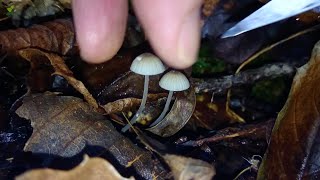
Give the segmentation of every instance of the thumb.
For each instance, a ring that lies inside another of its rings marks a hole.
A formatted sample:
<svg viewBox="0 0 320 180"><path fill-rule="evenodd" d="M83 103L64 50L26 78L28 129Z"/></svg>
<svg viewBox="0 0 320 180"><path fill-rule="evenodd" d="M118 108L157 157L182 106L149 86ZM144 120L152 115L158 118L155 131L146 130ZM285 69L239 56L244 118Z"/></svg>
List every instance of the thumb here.
<svg viewBox="0 0 320 180"><path fill-rule="evenodd" d="M200 8L202 4L202 0L133 0L133 5L136 13L143 27L150 42L158 56L169 66L180 69L189 67L195 62L200 42L200 31L201 27L200 22Z"/></svg>

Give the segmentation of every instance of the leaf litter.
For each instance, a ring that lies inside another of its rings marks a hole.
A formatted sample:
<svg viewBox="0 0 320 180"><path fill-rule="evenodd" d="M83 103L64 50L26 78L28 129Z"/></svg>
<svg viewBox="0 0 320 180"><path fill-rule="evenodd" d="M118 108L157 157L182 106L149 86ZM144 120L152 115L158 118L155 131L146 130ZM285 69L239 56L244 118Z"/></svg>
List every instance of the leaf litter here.
<svg viewBox="0 0 320 180"><path fill-rule="evenodd" d="M30 151L34 154L41 154L47 157L43 163L46 166L53 167L55 155L67 158L85 154L102 157L110 161L120 173L128 177L133 176L145 179L169 177L178 179L192 177L198 179L207 174L207 179L211 179L216 172L211 168L217 167L217 179L226 178L234 178L238 173L243 177L254 177L255 171L248 171L242 174L244 169L256 170L259 163L252 163L256 159L248 157L257 157L264 152L272 123L272 118L267 124L259 123L245 125L220 129L231 123L224 120L217 122L221 117L210 115L216 113L226 104L225 100L216 103L217 96L224 95L226 90L235 85L233 94L238 95L231 100L230 105L238 108L238 112L246 112L249 108L246 101L251 100L246 97L238 97L245 94L236 86L246 86L253 82L245 77L251 74L255 82L261 80L260 68L242 72L234 76L222 76L211 71L198 71L202 72L212 72L208 81L201 79L191 79L198 84L194 87L205 85L200 91L204 92L205 96L197 94L197 99L205 98L204 105L211 110L203 114L205 107L198 104L195 113L191 110L195 103L190 103L194 95L181 100L191 104L189 109L182 106L175 110L175 106L181 97L177 96L173 103L172 109L167 116L174 115L169 122L178 124L172 132L165 130L166 125L161 127L158 135L171 136L165 138L146 132L148 137L153 137L168 145L181 139L183 142L194 143L192 148L183 143L175 144L177 156L167 152L153 154L144 148L132 138L132 133L124 134L128 137L121 136L114 127L118 128L119 124L110 124L110 118L115 117L122 119L122 113L130 116L140 102L142 87L142 77L132 75L128 70L131 61L137 52L131 53L127 56L114 58L114 66L108 66L112 63L107 62L102 65L92 65L92 70L86 74L84 80L75 70L74 60L66 62L58 55L71 55L77 53L72 22L68 19L62 19L40 25L34 25L28 28L0 32L1 41L4 51L15 54L17 50L30 55L27 59L34 61L32 55L40 54L50 60L56 74L67 79L72 86L79 91L90 105L78 98L54 93L28 94L22 98L26 105L19 108L24 107L23 116L31 120L34 131L25 147L25 151ZM248 4L255 4L250 1L240 2L232 1L206 1L203 10L206 22L203 31L208 33L211 48L209 52L219 56L223 62L233 62L224 66L223 73L232 74L236 65L242 62L253 53L272 40L279 29L275 26L251 33L245 34L238 38L222 41L215 39L222 32L234 22L233 15L246 10ZM157 86L160 77L156 77L151 84L151 93L148 98L149 103L141 118L144 121L156 118L163 106L167 93ZM294 64L281 63L285 66L290 67L290 72L283 71L285 76L290 76L294 71ZM232 167L228 159L239 154L236 167ZM188 109L196 123L190 124L189 115L178 114ZM223 78L235 79L238 83L222 84ZM161 156L164 162L169 163L167 167L158 160L157 155ZM224 111L221 116L232 118L232 114ZM275 71L263 78L269 78L276 74L280 71ZM221 168L220 159L227 164L227 168ZM31 46L45 51L25 49ZM318 175L315 173L306 173L305 177ZM309 165L308 168L318 172L315 166ZM311 156L316 158L316 150L312 150ZM147 125L138 125L137 128L145 129ZM19 44L14 44L15 37L19 39ZM56 101L60 101L66 104L55 105ZM220 158L221 152L225 152L225 158ZM265 113L270 111L258 112L252 116L259 116L258 113ZM239 166L242 161L246 163L244 167ZM143 46L144 52L151 49ZM156 164L158 171L151 168ZM142 44L133 43L137 48ZM131 51L137 51L129 45ZM247 157L248 161L243 161L243 157ZM272 62L271 66L280 64ZM211 55L206 59L209 63ZM209 95L208 90L215 93ZM199 159L207 160L207 164ZM39 110L38 117L34 114ZM101 106L98 112L94 111ZM224 23L227 18L229 22ZM27 38L33 36L32 40ZM6 136L5 132L0 134ZM260 34L257 41L257 34ZM35 105L30 105L32 101ZM115 157L110 159L110 155ZM61 100L65 98L69 100ZM181 120L181 124L177 123Z"/></svg>
<svg viewBox="0 0 320 180"><path fill-rule="evenodd" d="M167 171L157 160L153 160L151 154L147 151L140 148L135 145L128 139L119 133L107 119L99 113L95 113L90 106L81 99L68 96L61 96L52 93L36 94L24 97L22 106L18 108L16 112L19 116L30 120L34 131L24 147L24 151L30 151L34 153L43 153L49 155L58 155L66 158L74 156L80 153L86 153L95 156L100 156L106 153L112 155L119 164L124 167L131 161L140 156L132 165L135 170L136 174L146 179L151 179L154 175L164 177ZM95 146L91 150L83 151L87 146Z"/></svg>
<svg viewBox="0 0 320 180"><path fill-rule="evenodd" d="M49 168L45 169L37 169L26 172L23 174L16 177L16 180L29 180L40 179L61 180L61 179L68 180L87 180L102 179L125 180L134 180L134 177L128 178L122 177L113 166L109 162L104 159L100 158L89 158L86 154L83 161L76 167L71 170L67 171L50 169Z"/></svg>

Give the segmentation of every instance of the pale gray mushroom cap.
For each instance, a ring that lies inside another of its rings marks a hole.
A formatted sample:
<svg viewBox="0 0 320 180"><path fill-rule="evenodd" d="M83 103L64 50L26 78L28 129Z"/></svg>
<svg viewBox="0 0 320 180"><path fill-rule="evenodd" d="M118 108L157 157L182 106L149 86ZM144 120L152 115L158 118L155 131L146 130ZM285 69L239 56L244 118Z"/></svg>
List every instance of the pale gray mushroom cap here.
<svg viewBox="0 0 320 180"><path fill-rule="evenodd" d="M178 71L176 71L172 70L164 75L160 80L159 84L161 88L171 91L183 91L189 88L190 86L189 80L188 80L184 74Z"/></svg>
<svg viewBox="0 0 320 180"><path fill-rule="evenodd" d="M156 56L150 53L143 53L134 59L131 65L130 70L138 74L143 75L155 75L163 73L165 70L166 69L161 60Z"/></svg>

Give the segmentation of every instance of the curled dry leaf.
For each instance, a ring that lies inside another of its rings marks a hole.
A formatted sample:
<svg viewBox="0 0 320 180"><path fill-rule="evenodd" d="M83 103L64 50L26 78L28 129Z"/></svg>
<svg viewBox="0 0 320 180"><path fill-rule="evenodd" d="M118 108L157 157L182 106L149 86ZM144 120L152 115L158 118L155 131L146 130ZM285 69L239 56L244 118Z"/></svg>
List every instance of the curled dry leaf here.
<svg viewBox="0 0 320 180"><path fill-rule="evenodd" d="M123 98L125 99L121 99L111 102L110 102L104 105L102 105L102 107L105 111L105 114L117 113L130 110L131 109L134 107L138 107L141 103L141 99L135 98ZM154 101L158 100L158 99L166 96L166 94L164 93L160 93L158 94L148 94L148 101Z"/></svg>
<svg viewBox="0 0 320 180"><path fill-rule="evenodd" d="M59 0L59 1L63 6L65 8L71 9L71 0Z"/></svg>
<svg viewBox="0 0 320 180"><path fill-rule="evenodd" d="M6 51L11 52L25 48L29 48L30 47L42 49L64 55L73 52L73 48L75 43L75 36L73 24L70 19L59 19L54 21L48 22L41 25L34 25L28 28L19 28L14 30L0 31L0 39L2 50Z"/></svg>
<svg viewBox="0 0 320 180"><path fill-rule="evenodd" d="M319 141L320 135L320 120L319 108L320 106L320 88L319 84L320 80L320 40L314 47L310 61L305 65L299 68L293 82L291 90L287 101L277 118L276 123L271 136L271 141L260 168L259 171L258 179L316 179L320 173L320 150L319 152L320 145Z"/></svg>
<svg viewBox="0 0 320 180"><path fill-rule="evenodd" d="M86 155L81 163L76 167L68 171L49 169L37 169L26 172L20 176L16 177L16 180L42 180L40 179L54 180L99 180L103 179L108 180L106 179L119 180L134 180L134 178L126 178L122 177L112 165L107 161L101 158L90 158Z"/></svg>
<svg viewBox="0 0 320 180"><path fill-rule="evenodd" d="M122 135L112 126L111 122L102 115L92 111L89 105L78 98L67 96L60 96L50 93L44 94L36 94L24 97L22 106L17 109L16 113L21 117L31 120L31 124L33 128L33 133L25 145L24 150L34 153L40 153L60 156L65 158L84 153L94 156L112 156L116 164L125 167L129 164L136 174L141 177L147 179L152 179L152 177L157 176L165 178L168 172L157 159L153 159L151 153L138 147ZM98 147L91 149L88 146ZM50 162L50 158L46 161Z"/></svg>
<svg viewBox="0 0 320 180"><path fill-rule="evenodd" d="M76 61L74 72L77 76L81 77L82 81L91 92L97 94L104 88L109 85L121 76L127 72L130 71L130 66L134 57L135 53L134 55L130 50L128 51L120 52L115 56L111 59L103 63L97 64L90 64L83 61Z"/></svg>
<svg viewBox="0 0 320 180"><path fill-rule="evenodd" d="M204 161L196 159L169 154L165 154L167 155L162 156L171 169L175 180L188 180L192 179L199 180L211 180L216 173L215 168L210 164Z"/></svg>
<svg viewBox="0 0 320 180"><path fill-rule="evenodd" d="M144 135L142 131L138 130L134 131L136 132L141 143L145 145L148 149L154 152L163 158L163 160L167 163L170 168L172 172L172 176L177 180L188 180L192 179L199 180L211 180L216 173L214 166L206 162L199 159L190 158L172 154L169 154L165 153L167 150L167 146L150 137Z"/></svg>
<svg viewBox="0 0 320 180"><path fill-rule="evenodd" d="M11 13L11 17L15 24L18 25L21 18L22 19L28 20L33 18L37 16L42 17L46 16L53 15L64 10L63 8L63 4L60 3L59 0L33 0L35 1L27 0L18 0L20 1L14 0L5 0L8 1L7 6L13 7L13 11Z"/></svg>
<svg viewBox="0 0 320 180"><path fill-rule="evenodd" d="M98 102L102 105L103 105L116 100L126 98L141 98L143 93L144 81L144 76L136 74L130 71L121 76L112 83L104 88L98 95ZM155 76L150 76L149 85L149 92L155 94L165 92L159 85L160 75L153 75Z"/></svg>
<svg viewBox="0 0 320 180"><path fill-rule="evenodd" d="M160 122L156 125L152 127L147 129L149 131L160 136L165 137L171 136L178 132L178 131L182 129L189 120L192 115L196 105L196 97L193 88L189 88L189 90L181 93L177 93L177 97L170 111L161 122Z"/></svg>
<svg viewBox="0 0 320 180"><path fill-rule="evenodd" d="M241 117L236 115L232 110L228 109L226 109L227 102L226 98L222 97L214 97L215 94L209 93L203 93L197 95L196 100L197 106L196 106L191 118L190 119L189 124L193 126L194 127L199 127L204 128L209 130L213 130L223 124L229 123L240 122L244 122L242 118Z"/></svg>
<svg viewBox="0 0 320 180"><path fill-rule="evenodd" d="M137 98L123 98L125 99L120 99L113 102L108 103L102 106L104 109L106 114L117 113L122 112L129 109L129 108L137 106L141 103L141 100Z"/></svg>
<svg viewBox="0 0 320 180"><path fill-rule="evenodd" d="M299 15L298 15L296 19L301 22L305 24L310 24L315 23L320 21L320 17L319 16L320 12L312 11L308 11L304 13L303 13Z"/></svg>
<svg viewBox="0 0 320 180"><path fill-rule="evenodd" d="M55 71L54 74L59 75L63 77L79 92L83 95L85 99L92 107L96 109L99 107L97 102L96 101L87 89L82 82L74 78L73 73L66 65L61 57L55 54L51 53L47 53L37 49L29 48L27 49L23 49L19 51L19 53L22 57L31 62L32 61L32 57L36 55L42 55L47 57L53 67Z"/></svg>

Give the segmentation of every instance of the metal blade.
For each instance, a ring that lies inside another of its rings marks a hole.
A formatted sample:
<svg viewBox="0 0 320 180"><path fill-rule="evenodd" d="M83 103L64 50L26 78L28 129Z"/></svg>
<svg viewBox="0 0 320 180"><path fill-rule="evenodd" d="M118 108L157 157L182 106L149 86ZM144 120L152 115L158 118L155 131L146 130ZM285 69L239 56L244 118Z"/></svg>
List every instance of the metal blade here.
<svg viewBox="0 0 320 180"><path fill-rule="evenodd" d="M250 15L241 21L233 27L224 33L221 38L225 38L235 36L254 29L279 21L312 9L316 7L320 6L320 0L271 0L271 1Z"/></svg>

